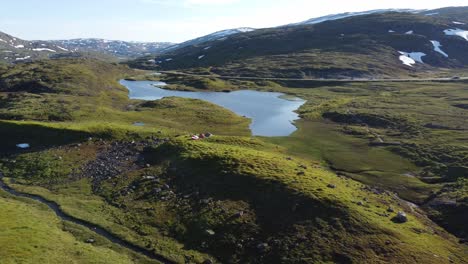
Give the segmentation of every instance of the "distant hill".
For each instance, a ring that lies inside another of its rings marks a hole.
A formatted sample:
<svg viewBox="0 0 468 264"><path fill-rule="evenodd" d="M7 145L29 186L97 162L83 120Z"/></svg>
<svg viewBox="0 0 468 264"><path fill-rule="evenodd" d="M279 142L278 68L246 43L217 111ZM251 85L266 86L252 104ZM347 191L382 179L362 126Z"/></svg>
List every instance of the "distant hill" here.
<svg viewBox="0 0 468 264"><path fill-rule="evenodd" d="M354 16L312 24L263 29L231 35L223 39L184 47L156 57L146 57L132 63L133 66L152 69L171 70L177 69L194 70L198 72L227 75L278 77L309 78L352 77L384 77L409 76L442 68L461 68L468 65L468 26L462 18L467 9L449 8L437 15L427 10L422 13L396 12L378 13ZM459 12L460 22L443 15L452 12Z"/></svg>
<svg viewBox="0 0 468 264"><path fill-rule="evenodd" d="M89 38L90 39L82 39L60 40L48 41L48 42L65 48L71 51L80 52L95 52L118 57L121 58L132 58L157 53L173 44L174 43L162 42L130 42L114 40L110 40Z"/></svg>
<svg viewBox="0 0 468 264"><path fill-rule="evenodd" d="M20 39L2 32L0 32L0 62L9 63L13 63L32 60L42 58L46 58L53 54L62 53L67 53L70 51L65 48L59 46L45 41L28 41Z"/></svg>
<svg viewBox="0 0 468 264"><path fill-rule="evenodd" d="M172 45L166 48L161 51L163 53L171 52L185 47L197 45L208 42L213 41L221 41L225 39L226 37L240 33L250 32L256 30L252 28L237 28L235 29L229 29L220 31L204 36L194 39L178 44Z"/></svg>
<svg viewBox="0 0 468 264"><path fill-rule="evenodd" d="M96 39L82 39L66 40L44 41L30 41L21 39L2 32L0 32L0 63L16 63L38 59L64 57L85 57L98 58L108 60L119 60L139 57L154 54L171 45L173 43L157 42L131 42Z"/></svg>

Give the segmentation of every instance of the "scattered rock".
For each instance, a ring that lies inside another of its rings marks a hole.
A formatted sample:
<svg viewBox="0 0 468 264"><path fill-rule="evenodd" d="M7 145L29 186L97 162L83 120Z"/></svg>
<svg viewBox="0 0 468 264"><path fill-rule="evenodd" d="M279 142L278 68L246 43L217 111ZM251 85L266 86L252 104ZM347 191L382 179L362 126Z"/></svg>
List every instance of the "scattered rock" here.
<svg viewBox="0 0 468 264"><path fill-rule="evenodd" d="M237 212L234 216L234 217L239 218L243 216L244 215L244 211L241 211Z"/></svg>
<svg viewBox="0 0 468 264"><path fill-rule="evenodd" d="M91 238L89 239L88 239L84 242L91 244L95 243L96 242L95 239Z"/></svg>
<svg viewBox="0 0 468 264"><path fill-rule="evenodd" d="M328 188L332 188L332 189L336 188L336 185L332 184L328 184L327 186Z"/></svg>
<svg viewBox="0 0 468 264"><path fill-rule="evenodd" d="M387 210L387 212L393 213L395 211L393 207L389 207Z"/></svg>
<svg viewBox="0 0 468 264"><path fill-rule="evenodd" d="M215 231L211 230L212 229L208 229L204 231L206 232L205 233L210 236L214 236L216 234Z"/></svg>
<svg viewBox="0 0 468 264"><path fill-rule="evenodd" d="M396 221L400 223L404 223L408 221L408 220L407 216L405 212L399 211L401 212L398 212L395 218Z"/></svg>
<svg viewBox="0 0 468 264"><path fill-rule="evenodd" d="M209 199L202 199L200 202L203 204L208 204L212 201Z"/></svg>
<svg viewBox="0 0 468 264"><path fill-rule="evenodd" d="M213 264L214 263L211 259L207 259L202 263L205 264Z"/></svg>
<svg viewBox="0 0 468 264"><path fill-rule="evenodd" d="M364 206L364 202L362 201L360 201L356 203L360 206Z"/></svg>
<svg viewBox="0 0 468 264"><path fill-rule="evenodd" d="M261 252L267 252L269 249L269 244L267 243L261 243L257 245L257 249Z"/></svg>

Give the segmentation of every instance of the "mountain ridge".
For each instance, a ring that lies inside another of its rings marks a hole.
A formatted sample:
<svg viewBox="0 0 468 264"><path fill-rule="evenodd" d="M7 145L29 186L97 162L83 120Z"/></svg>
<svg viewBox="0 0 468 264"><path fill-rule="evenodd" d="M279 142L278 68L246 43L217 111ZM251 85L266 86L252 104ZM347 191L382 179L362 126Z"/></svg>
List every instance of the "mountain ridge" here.
<svg viewBox="0 0 468 264"><path fill-rule="evenodd" d="M287 27L260 29L250 32L231 35L226 40L208 42L193 46L189 46L155 57L153 65L140 60L140 67L165 70L184 69L197 69L203 73L210 73L232 76L249 76L298 78L302 77L320 78L349 77L409 77L415 74L445 69L459 69L468 66L468 58L463 54L468 54L468 40L465 36L468 32L468 25L456 24L448 18L407 13L392 12L349 17L310 25L300 25ZM420 54L416 60L410 56Z"/></svg>

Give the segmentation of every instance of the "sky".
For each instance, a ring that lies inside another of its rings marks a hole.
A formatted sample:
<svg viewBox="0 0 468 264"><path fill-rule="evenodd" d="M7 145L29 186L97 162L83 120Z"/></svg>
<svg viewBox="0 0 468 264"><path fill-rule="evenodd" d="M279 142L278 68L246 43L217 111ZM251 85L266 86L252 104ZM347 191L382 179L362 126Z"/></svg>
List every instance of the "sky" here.
<svg viewBox="0 0 468 264"><path fill-rule="evenodd" d="M315 0L13 0L0 0L2 12L0 19L0 31L4 32L17 37L29 40L66 39L77 38L98 38L133 41L180 42L221 30L240 27L266 28L303 21L312 18L330 14L392 8L431 9L448 6L468 6L468 0Z"/></svg>

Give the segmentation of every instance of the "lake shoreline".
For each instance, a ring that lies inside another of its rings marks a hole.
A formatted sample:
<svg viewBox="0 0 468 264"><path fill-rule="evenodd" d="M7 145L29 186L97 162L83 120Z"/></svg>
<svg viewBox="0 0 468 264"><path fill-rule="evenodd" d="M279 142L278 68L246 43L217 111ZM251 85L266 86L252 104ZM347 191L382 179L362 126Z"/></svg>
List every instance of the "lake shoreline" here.
<svg viewBox="0 0 468 264"><path fill-rule="evenodd" d="M131 81L121 80L120 84L129 89L129 99L146 100L148 101L161 99L165 97L179 97L197 99L207 101L227 109L235 113L240 116L250 118L252 121L250 128L254 136L264 136L269 137L284 136L288 136L295 132L298 128L294 125L294 121L301 119L297 111L306 101L300 98L278 92L273 92L246 90L238 90L229 92L197 91L185 91L165 89L168 84L158 81Z"/></svg>

